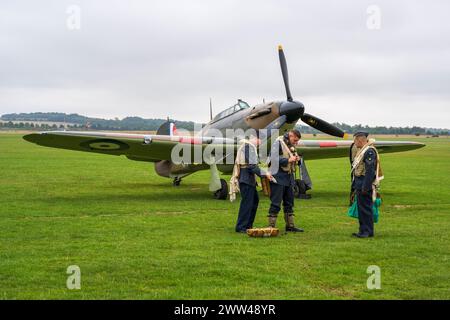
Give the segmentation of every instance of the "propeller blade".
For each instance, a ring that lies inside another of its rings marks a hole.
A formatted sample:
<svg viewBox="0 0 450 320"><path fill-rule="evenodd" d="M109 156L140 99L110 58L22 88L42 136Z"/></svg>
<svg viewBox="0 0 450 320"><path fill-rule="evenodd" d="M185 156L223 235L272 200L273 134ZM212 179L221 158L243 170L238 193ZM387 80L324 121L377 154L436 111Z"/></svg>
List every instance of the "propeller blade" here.
<svg viewBox="0 0 450 320"><path fill-rule="evenodd" d="M346 137L346 133L340 129L333 125L321 119L306 113L301 117L301 120L310 126L320 131L330 135L332 136L339 137L343 138Z"/></svg>
<svg viewBox="0 0 450 320"><path fill-rule="evenodd" d="M278 46L280 64L283 78L284 83L286 91L287 99L289 101L293 101L289 86L289 82L288 73L287 64L283 49L281 45Z"/></svg>

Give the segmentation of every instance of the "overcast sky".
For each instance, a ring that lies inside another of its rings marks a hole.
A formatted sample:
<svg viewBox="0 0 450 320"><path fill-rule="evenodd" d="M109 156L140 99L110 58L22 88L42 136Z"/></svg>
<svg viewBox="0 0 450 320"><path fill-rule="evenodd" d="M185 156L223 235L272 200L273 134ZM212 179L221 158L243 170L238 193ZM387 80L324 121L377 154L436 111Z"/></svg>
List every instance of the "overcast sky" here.
<svg viewBox="0 0 450 320"><path fill-rule="evenodd" d="M75 1L42 1L2 0L0 4L0 114L17 112L63 112L109 118L131 116L158 118L169 116L174 119L207 122L209 118L209 97L213 98L215 114L241 97L252 105L265 101L286 99L278 59L277 44L283 44L288 64L292 94L295 99L305 103L306 111L330 122L394 126L450 127L450 1L367 1L363 0L345 1L264 1L205 0L175 1Z"/></svg>

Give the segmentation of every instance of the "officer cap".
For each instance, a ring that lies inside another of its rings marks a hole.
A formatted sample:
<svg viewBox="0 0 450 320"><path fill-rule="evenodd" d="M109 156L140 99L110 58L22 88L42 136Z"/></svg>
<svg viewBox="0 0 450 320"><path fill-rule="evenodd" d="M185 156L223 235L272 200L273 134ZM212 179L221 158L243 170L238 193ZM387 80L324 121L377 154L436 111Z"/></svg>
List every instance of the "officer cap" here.
<svg viewBox="0 0 450 320"><path fill-rule="evenodd" d="M356 132L354 135L355 139L357 137L363 136L367 138L369 135L369 133L367 132L359 131L361 132Z"/></svg>

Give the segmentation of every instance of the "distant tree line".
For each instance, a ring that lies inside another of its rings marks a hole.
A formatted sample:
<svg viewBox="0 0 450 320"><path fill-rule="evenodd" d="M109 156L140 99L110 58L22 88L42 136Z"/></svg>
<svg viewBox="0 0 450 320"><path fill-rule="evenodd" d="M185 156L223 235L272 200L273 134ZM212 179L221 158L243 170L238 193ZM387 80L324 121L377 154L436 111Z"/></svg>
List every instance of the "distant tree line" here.
<svg viewBox="0 0 450 320"><path fill-rule="evenodd" d="M19 113L5 114L0 117L0 120L7 122L0 122L0 128L9 128L29 130L45 130L66 128L73 130L86 130L84 129L105 130L152 131L157 130L167 119L146 119L139 117L127 117L123 119L110 119L92 118L76 114L69 114L53 112L49 113L36 112L34 113ZM449 135L450 129L440 129L424 128L415 126L411 127L388 127L382 126L372 127L360 125L350 125L343 123L333 123L338 127L346 132L351 133L359 131L366 131L372 134L387 134L400 135L404 134L413 135ZM182 128L190 131L194 130L194 122L174 120L177 128ZM299 125L296 127L304 133L319 134L320 132L308 126ZM48 122L50 123L35 123L37 122ZM57 122L59 124L53 124L50 122ZM60 123L68 123L65 125Z"/></svg>
<svg viewBox="0 0 450 320"><path fill-rule="evenodd" d="M42 121L51 122L68 123L67 128L76 129L83 129L108 130L153 131L157 130L166 120L164 119L144 119L140 117L127 117L123 119L106 119L85 117L77 114L53 113L46 113L38 112L34 113L6 114L1 116L0 119L8 122L4 123L0 123L1 126L7 128L16 128L31 129L36 128L36 123L33 124L33 121ZM174 120L177 128L182 128L188 130L194 130L195 122L181 121ZM64 128L64 125L58 124L60 126L44 124L40 124L37 128L41 129L58 128Z"/></svg>
<svg viewBox="0 0 450 320"><path fill-rule="evenodd" d="M89 118L76 114L69 114L53 112L44 113L42 112L36 112L34 113L19 113L5 114L0 117L1 120L6 121L37 121L60 122L68 122L72 123L83 124Z"/></svg>
<svg viewBox="0 0 450 320"><path fill-rule="evenodd" d="M442 129L426 128L414 126L410 127L392 127L378 126L374 127L359 125L350 125L343 123L332 123L337 127L346 132L350 133L354 133L359 131L363 131L367 132L371 134L380 134L403 135L450 135L450 129ZM321 133L321 132L309 126L298 125L295 127L304 133L317 134Z"/></svg>
<svg viewBox="0 0 450 320"><path fill-rule="evenodd" d="M11 121L7 122L0 122L0 130L1 128L8 129L13 129L34 130L39 130L62 129L66 127L62 124L41 124L30 122L18 122L14 123ZM66 126L69 130L70 127L72 129L81 128L81 126L75 125L68 125Z"/></svg>

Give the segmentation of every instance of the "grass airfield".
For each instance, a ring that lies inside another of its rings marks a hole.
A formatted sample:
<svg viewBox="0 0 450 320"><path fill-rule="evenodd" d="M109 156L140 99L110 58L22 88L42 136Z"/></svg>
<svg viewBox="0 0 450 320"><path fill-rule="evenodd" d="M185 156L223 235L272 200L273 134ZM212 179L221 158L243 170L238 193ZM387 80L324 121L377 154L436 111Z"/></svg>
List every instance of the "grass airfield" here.
<svg viewBox="0 0 450 320"><path fill-rule="evenodd" d="M374 239L354 239L349 235L357 230L357 221L346 216L350 180L348 159L338 159L311 161L307 165L314 182L313 199L296 201L296 221L307 231L302 234L290 234L268 239L255 239L233 232L239 204L214 200L208 190L209 172L201 172L184 179L180 187L173 187L170 180L160 177L154 172L152 164L131 161L125 158L40 147L22 140L22 134L1 133L0 141L0 298L5 299L450 299L450 140L446 138L429 139L407 138L427 143L427 147L416 151L381 156L386 179L381 186L384 200ZM370 264L381 267L381 290L367 290L367 268ZM77 264L81 270L81 290L68 290L66 268ZM255 226L265 226L269 200L262 196ZM284 228L284 220L279 218L279 226Z"/></svg>

